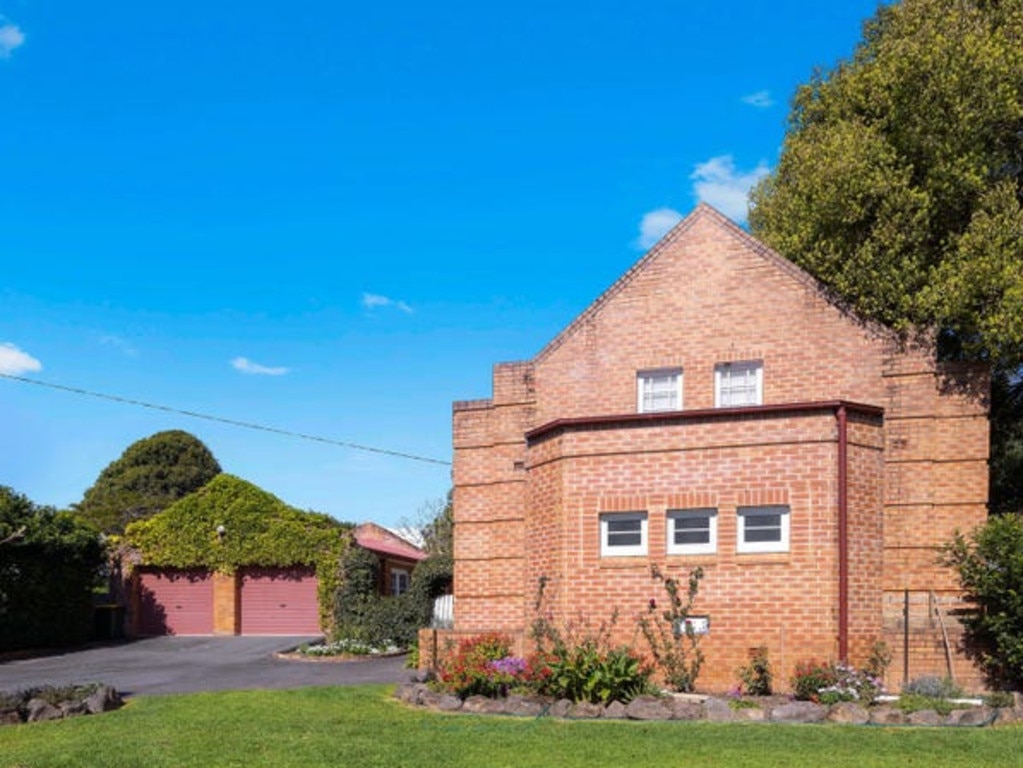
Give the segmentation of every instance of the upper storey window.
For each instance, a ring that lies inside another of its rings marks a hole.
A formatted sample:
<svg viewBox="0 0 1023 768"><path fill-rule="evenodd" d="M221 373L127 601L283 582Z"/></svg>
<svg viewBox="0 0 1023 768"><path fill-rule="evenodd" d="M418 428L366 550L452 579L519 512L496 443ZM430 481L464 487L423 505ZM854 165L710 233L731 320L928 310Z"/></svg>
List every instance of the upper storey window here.
<svg viewBox="0 0 1023 768"><path fill-rule="evenodd" d="M715 407L736 407L761 405L763 401L763 365L761 361L745 361L719 364L715 368Z"/></svg>
<svg viewBox="0 0 1023 768"><path fill-rule="evenodd" d="M637 408L640 413L667 411L676 411L682 409L682 369L661 369L650 371L644 371L637 374Z"/></svg>

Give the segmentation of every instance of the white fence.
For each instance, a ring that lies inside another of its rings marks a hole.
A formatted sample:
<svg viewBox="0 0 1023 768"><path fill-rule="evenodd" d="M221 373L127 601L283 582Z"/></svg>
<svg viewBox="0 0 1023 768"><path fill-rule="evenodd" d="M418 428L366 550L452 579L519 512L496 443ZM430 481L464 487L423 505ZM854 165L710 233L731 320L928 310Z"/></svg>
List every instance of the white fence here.
<svg viewBox="0 0 1023 768"><path fill-rule="evenodd" d="M433 615L431 623L431 627L435 629L449 629L453 628L453 609L454 599L453 595L445 595L435 599L433 609Z"/></svg>

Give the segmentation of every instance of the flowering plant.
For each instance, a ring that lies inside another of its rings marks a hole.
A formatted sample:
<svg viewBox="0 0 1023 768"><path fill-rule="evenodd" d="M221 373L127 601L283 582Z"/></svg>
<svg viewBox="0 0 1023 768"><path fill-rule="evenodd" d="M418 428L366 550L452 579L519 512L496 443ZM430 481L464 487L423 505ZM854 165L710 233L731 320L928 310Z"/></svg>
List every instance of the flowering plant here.
<svg viewBox="0 0 1023 768"><path fill-rule="evenodd" d="M443 662L438 672L438 685L462 698L477 694L492 697L505 696L510 689L527 684L532 678L532 668L527 660L511 654L510 641L507 637L497 634L485 634L462 641L456 652Z"/></svg>
<svg viewBox="0 0 1023 768"><path fill-rule="evenodd" d="M867 672L842 663L809 661L797 664L792 681L793 690L797 699L809 700L824 704L832 704L844 701L855 701L866 705L872 703L883 688L881 679Z"/></svg>

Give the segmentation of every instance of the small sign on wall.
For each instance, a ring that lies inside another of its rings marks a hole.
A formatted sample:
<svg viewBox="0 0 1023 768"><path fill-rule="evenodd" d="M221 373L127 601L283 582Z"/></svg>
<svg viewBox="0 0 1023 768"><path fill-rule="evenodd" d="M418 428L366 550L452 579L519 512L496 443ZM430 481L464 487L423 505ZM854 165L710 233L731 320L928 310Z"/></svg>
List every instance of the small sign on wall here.
<svg viewBox="0 0 1023 768"><path fill-rule="evenodd" d="M677 638L687 634L697 635L704 635L709 634L710 626L710 617L705 615L699 616L694 615L683 619L676 620L674 627L674 633Z"/></svg>

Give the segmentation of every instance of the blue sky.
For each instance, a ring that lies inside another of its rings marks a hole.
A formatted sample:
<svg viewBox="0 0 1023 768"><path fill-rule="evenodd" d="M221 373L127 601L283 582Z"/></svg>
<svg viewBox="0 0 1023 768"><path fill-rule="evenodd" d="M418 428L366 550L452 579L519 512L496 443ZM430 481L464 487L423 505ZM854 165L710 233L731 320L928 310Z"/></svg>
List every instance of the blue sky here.
<svg viewBox="0 0 1023 768"><path fill-rule="evenodd" d="M451 460L451 401L489 396L492 364L529 358L632 264L679 217L703 199L741 222L747 187L777 162L791 93L815 71L849 55L876 1L682 3L522 2L507 6L462 2L362 4L312 1L286 5L228 0L173 3L0 1L0 373L444 461ZM0 378L0 482L43 504L69 506L130 443L164 429L186 429L208 444L223 467L294 504L348 520L397 525L448 491L449 467L212 422Z"/></svg>

